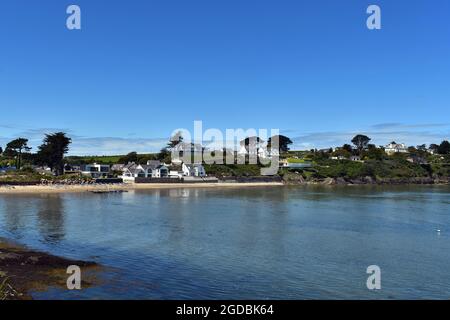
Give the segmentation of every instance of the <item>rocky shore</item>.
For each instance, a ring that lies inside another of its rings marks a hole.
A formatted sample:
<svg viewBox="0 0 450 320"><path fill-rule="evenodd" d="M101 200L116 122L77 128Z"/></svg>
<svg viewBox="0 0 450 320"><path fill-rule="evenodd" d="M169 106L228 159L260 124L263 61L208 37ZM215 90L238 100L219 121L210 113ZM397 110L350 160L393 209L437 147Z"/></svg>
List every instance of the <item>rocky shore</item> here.
<svg viewBox="0 0 450 320"><path fill-rule="evenodd" d="M89 270L93 271L98 267L94 262L80 261L57 257L46 253L34 251L29 249L9 242L0 238L0 300L25 300L32 299L31 292L36 291L42 291L46 290L50 287L55 287L66 288L66 282L69 275L66 272L69 265L76 265L85 270ZM93 276L87 278L83 277L82 286L87 287L93 285Z"/></svg>
<svg viewBox="0 0 450 320"><path fill-rule="evenodd" d="M450 184L450 177L424 177L402 178L375 178L370 176L358 178L345 178L341 177L335 178L314 178L306 179L300 175L291 175L283 177L284 183L290 185L307 185L311 184L313 185L317 184L324 185L412 185L445 185Z"/></svg>

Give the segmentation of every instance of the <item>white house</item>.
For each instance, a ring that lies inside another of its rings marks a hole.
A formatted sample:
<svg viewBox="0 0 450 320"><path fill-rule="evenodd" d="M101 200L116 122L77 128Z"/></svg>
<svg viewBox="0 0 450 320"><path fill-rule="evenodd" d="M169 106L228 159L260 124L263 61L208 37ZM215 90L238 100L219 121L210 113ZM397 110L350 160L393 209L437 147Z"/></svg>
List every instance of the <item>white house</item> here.
<svg viewBox="0 0 450 320"><path fill-rule="evenodd" d="M169 171L168 167L163 164L161 164L154 168L152 174L152 178L164 178L169 177Z"/></svg>
<svg viewBox="0 0 450 320"><path fill-rule="evenodd" d="M238 152L237 151L238 156L243 156L256 157L265 158L269 157L269 153L265 147L264 146L264 141L259 138L259 137L254 136L248 138L241 141L240 142L240 148ZM276 150L270 151L276 153L277 152Z"/></svg>
<svg viewBox="0 0 450 320"><path fill-rule="evenodd" d="M134 163L129 163L129 164L122 166L121 172L122 170L122 175L120 176L125 182L130 181L134 182L134 178L138 177L140 173L144 178L146 176L145 172L140 171L142 170L137 170L137 165Z"/></svg>
<svg viewBox="0 0 450 320"><path fill-rule="evenodd" d="M391 142L391 143L385 146L385 151L388 155L392 155L396 153L408 153L408 150L405 144L402 143L398 144L394 142Z"/></svg>
<svg viewBox="0 0 450 320"><path fill-rule="evenodd" d="M349 160L344 156L341 155L337 156L333 156L329 159L334 160Z"/></svg>
<svg viewBox="0 0 450 320"><path fill-rule="evenodd" d="M183 161L183 157L189 157L189 155L195 159L199 160L200 161L202 160L203 150L203 146L200 144L181 142L176 145L176 146L172 148L171 153L172 151L172 163L180 166Z"/></svg>
<svg viewBox="0 0 450 320"><path fill-rule="evenodd" d="M81 169L81 174L95 178L107 177L110 172L110 167L109 165L99 164L93 163L95 164L82 165L80 169Z"/></svg>
<svg viewBox="0 0 450 320"><path fill-rule="evenodd" d="M205 169L202 164L189 164L183 163L182 166L182 170L183 176L205 177L206 177L206 173Z"/></svg>
<svg viewBox="0 0 450 320"><path fill-rule="evenodd" d="M139 165L134 163L130 163L124 166L123 165L122 173L123 171L121 178L126 182L134 182L136 178L161 178L168 177L169 173L169 169L163 164L158 161L148 161L146 165Z"/></svg>

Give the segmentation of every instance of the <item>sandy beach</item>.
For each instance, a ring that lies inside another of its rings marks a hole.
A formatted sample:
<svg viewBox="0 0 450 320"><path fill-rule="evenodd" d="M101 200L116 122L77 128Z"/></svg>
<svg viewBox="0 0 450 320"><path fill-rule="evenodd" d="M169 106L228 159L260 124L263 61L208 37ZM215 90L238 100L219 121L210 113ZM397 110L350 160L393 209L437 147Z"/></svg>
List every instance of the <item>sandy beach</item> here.
<svg viewBox="0 0 450 320"><path fill-rule="evenodd" d="M17 194L22 193L22 194L45 193L71 193L97 191L118 191L141 190L163 189L186 188L239 188L256 187L279 186L283 186L283 183L279 182L255 182L253 183L172 183L174 184L162 183L136 184L122 184L100 185L49 185L27 186L0 186L0 194Z"/></svg>

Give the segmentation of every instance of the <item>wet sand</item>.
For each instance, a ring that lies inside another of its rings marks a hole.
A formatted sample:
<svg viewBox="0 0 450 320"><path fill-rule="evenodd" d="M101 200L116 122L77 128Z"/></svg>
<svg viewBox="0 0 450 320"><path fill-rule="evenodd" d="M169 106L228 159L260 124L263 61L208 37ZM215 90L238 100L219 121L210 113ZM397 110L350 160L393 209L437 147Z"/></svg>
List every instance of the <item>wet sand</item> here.
<svg viewBox="0 0 450 320"><path fill-rule="evenodd" d="M99 191L118 191L141 190L161 189L184 188L243 188L250 187L273 186L281 186L285 184L279 182L257 182L253 183L170 183L172 184L164 183L132 184L91 185L49 185L27 186L0 186L0 194L39 193L61 193L76 192Z"/></svg>
<svg viewBox="0 0 450 320"><path fill-rule="evenodd" d="M0 300L25 300L32 299L31 292L36 291L44 291L51 287L67 288L67 279L70 275L67 272L67 268L71 265L76 265L85 270L94 271L100 267L93 262L80 261L62 258L45 253L31 250L25 247L14 244L0 238ZM95 277L90 276L86 279L82 278L82 287L88 287L93 285Z"/></svg>

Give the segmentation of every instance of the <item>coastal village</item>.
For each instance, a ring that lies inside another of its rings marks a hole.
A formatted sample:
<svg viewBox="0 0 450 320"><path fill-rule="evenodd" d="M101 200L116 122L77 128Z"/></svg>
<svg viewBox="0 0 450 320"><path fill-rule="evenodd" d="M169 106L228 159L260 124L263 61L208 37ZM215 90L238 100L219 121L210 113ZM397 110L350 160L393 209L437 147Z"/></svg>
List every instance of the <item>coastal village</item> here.
<svg viewBox="0 0 450 320"><path fill-rule="evenodd" d="M331 185L330 179L336 182L372 181L377 178L381 181L386 178L423 183L447 181L449 176L449 162L450 145L448 141L444 141L440 144L409 146L393 141L385 146L376 146L370 143L371 139L364 135L356 135L351 141L352 145L346 144L340 147L302 151L291 151L289 147L292 143L291 139L285 136L278 136L279 149L271 148L271 137L267 142L255 136L243 139L237 149L210 150L198 144L183 141L182 137L173 138L159 153L142 155L132 152L124 156L98 156L88 157L64 156L71 141L64 133L46 136L47 144L40 146L37 154L32 154L25 138L19 138L9 143L4 150L0 148L0 185L14 185L68 183L74 184L97 183L107 184L186 183L251 182L274 182L299 183L324 181ZM52 137L67 142L66 147L59 156L59 162L53 158L53 152L46 152ZM279 163L279 171L271 176L262 176L258 170L275 158ZM223 153L223 163L208 164L202 161L204 154ZM225 160L231 156L233 160L231 164ZM194 161L185 162L186 156Z"/></svg>

